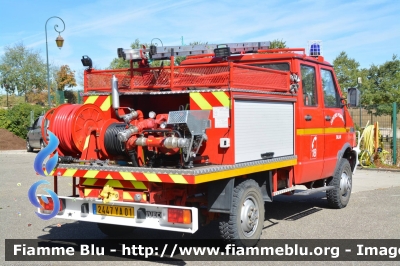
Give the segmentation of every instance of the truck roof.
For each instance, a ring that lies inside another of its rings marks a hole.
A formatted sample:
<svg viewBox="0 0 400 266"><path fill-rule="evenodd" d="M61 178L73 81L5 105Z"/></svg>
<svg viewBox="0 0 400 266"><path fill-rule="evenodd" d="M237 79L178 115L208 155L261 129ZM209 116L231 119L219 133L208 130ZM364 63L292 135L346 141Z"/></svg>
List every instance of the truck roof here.
<svg viewBox="0 0 400 266"><path fill-rule="evenodd" d="M275 49L261 50L256 53L234 54L226 58L216 57L212 54L193 56L187 56L186 60L182 61L180 65L205 64L214 63L218 63L226 61L231 61L237 63L242 63L258 61L262 62L263 61L295 59L295 58L309 61L331 66L329 62L325 61L323 56L312 56L306 55L304 48L284 48L282 49Z"/></svg>

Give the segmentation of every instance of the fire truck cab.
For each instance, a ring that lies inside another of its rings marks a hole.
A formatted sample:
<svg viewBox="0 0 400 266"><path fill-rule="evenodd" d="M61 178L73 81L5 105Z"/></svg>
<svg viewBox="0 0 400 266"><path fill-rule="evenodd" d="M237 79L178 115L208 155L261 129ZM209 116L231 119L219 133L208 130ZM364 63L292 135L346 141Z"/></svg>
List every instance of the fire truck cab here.
<svg viewBox="0 0 400 266"><path fill-rule="evenodd" d="M254 246L261 236L265 215L264 202L272 202L275 195L307 194L325 191L329 206L340 209L348 205L352 187L352 176L358 162L354 125L343 98L332 65L325 61L320 52L320 42L311 42L309 55L301 48L269 49L269 42L216 45L150 47L141 49L118 49L118 55L131 62L130 69L106 70L93 70L87 57L81 60L89 66L84 75L84 105L65 104L51 110L44 116L43 135L53 134L61 141L56 151L60 157L59 163L49 175L54 176L56 192L57 177L73 177L73 197L59 197L62 202L58 218L80 220L98 223L100 230L109 235L124 234L133 227L195 233L199 226L218 218L221 237L240 245ZM150 61L170 59L170 65L151 67ZM176 56L187 56L178 67L173 63ZM307 190L299 190L298 184L306 186ZM39 212L46 212L45 203Z"/></svg>

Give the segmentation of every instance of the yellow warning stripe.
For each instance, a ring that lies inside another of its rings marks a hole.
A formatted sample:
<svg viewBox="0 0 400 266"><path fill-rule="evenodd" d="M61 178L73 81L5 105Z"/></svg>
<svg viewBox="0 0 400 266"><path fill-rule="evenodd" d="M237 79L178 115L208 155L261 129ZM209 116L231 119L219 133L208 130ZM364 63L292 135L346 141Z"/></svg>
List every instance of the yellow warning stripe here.
<svg viewBox="0 0 400 266"><path fill-rule="evenodd" d="M105 111L109 110L112 104L111 96L107 96L106 98L100 107L101 110L104 111Z"/></svg>
<svg viewBox="0 0 400 266"><path fill-rule="evenodd" d="M86 150L88 147L89 142L90 138L90 135L86 137L84 145L83 150Z"/></svg>
<svg viewBox="0 0 400 266"><path fill-rule="evenodd" d="M74 176L74 175L77 171L77 169L68 169L64 172L63 176L72 176L70 177Z"/></svg>
<svg viewBox="0 0 400 266"><path fill-rule="evenodd" d="M90 186L94 186L97 180L98 179L91 178L87 178L89 179L85 179L85 182L84 180L83 185Z"/></svg>
<svg viewBox="0 0 400 266"><path fill-rule="evenodd" d="M147 181L154 182L162 182L160 178L159 178L157 174L153 173L143 173L143 175L149 180Z"/></svg>
<svg viewBox="0 0 400 266"><path fill-rule="evenodd" d="M174 181L174 183L186 184L188 183L186 179L181 175L177 174L169 174L170 178Z"/></svg>
<svg viewBox="0 0 400 266"><path fill-rule="evenodd" d="M230 101L229 97L225 92L221 91L217 92L212 92L212 93L224 107L230 107Z"/></svg>
<svg viewBox="0 0 400 266"><path fill-rule="evenodd" d="M130 194L129 192L123 192L123 200L133 200L133 198Z"/></svg>
<svg viewBox="0 0 400 266"><path fill-rule="evenodd" d="M124 180L136 180L136 179L132 173L130 172L119 172L119 173L122 177Z"/></svg>
<svg viewBox="0 0 400 266"><path fill-rule="evenodd" d="M86 189L85 187L84 191L84 195L85 197L89 196L92 191L92 189Z"/></svg>
<svg viewBox="0 0 400 266"><path fill-rule="evenodd" d="M96 101L99 96L89 96L84 103L85 104L92 104Z"/></svg>
<svg viewBox="0 0 400 266"><path fill-rule="evenodd" d="M194 92L196 93L190 93L190 96L193 101L199 106L201 110L211 110L212 108L212 107L204 97L198 92Z"/></svg>
<svg viewBox="0 0 400 266"><path fill-rule="evenodd" d="M100 172L95 170L90 170L88 171L87 171L83 177L88 178L95 178L95 176Z"/></svg>
<svg viewBox="0 0 400 266"><path fill-rule="evenodd" d="M201 175L195 176L195 184L218 180L248 174L275 169L291 166L293 166L297 164L297 159L292 159L290 160L289 160L278 162L267 164L251 166L242 168L234 169L218 172Z"/></svg>
<svg viewBox="0 0 400 266"><path fill-rule="evenodd" d="M296 132L297 135L308 135L325 134L334 134L345 133L349 132L350 129L348 128L309 128L307 129L297 129Z"/></svg>

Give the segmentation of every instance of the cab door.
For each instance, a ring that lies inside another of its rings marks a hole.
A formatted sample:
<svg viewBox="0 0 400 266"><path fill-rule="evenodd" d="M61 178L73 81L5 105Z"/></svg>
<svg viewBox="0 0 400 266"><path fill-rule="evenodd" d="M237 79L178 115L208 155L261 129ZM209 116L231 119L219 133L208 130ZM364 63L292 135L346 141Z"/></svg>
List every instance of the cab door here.
<svg viewBox="0 0 400 266"><path fill-rule="evenodd" d="M332 69L321 67L319 71L321 80L323 95L323 104L324 106L323 111L324 119L325 137L324 160L324 166L322 174L322 177L328 177L333 176L336 165L339 151L341 150L345 143L347 138L345 115L345 111L342 105L339 92L334 77Z"/></svg>
<svg viewBox="0 0 400 266"><path fill-rule="evenodd" d="M295 176L295 180L296 184L303 183L319 179L321 176L323 168L324 158L324 119L321 100L317 88L317 72L318 70L315 64L305 64L300 64L301 82L299 93L300 95L298 103L298 113L296 121L296 151L298 158L297 170Z"/></svg>

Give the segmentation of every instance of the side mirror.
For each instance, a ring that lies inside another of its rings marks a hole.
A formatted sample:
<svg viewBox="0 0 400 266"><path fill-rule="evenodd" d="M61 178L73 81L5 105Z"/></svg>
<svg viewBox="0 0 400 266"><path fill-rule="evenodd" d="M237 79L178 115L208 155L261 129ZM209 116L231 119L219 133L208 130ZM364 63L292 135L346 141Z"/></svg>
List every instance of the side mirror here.
<svg viewBox="0 0 400 266"><path fill-rule="evenodd" d="M356 88L350 88L348 89L347 102L349 107L359 107L360 105L360 94L361 96L360 90L359 90Z"/></svg>

